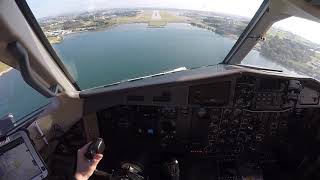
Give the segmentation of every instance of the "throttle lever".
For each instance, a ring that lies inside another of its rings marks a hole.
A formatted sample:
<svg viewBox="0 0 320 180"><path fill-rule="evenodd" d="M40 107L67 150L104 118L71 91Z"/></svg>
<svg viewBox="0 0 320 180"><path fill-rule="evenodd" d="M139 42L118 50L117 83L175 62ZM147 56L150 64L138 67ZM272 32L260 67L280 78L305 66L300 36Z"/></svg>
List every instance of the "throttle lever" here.
<svg viewBox="0 0 320 180"><path fill-rule="evenodd" d="M92 160L96 154L103 154L103 152L105 149L105 144L102 138L98 138L92 141L92 142L89 146L85 154L85 157L90 160Z"/></svg>

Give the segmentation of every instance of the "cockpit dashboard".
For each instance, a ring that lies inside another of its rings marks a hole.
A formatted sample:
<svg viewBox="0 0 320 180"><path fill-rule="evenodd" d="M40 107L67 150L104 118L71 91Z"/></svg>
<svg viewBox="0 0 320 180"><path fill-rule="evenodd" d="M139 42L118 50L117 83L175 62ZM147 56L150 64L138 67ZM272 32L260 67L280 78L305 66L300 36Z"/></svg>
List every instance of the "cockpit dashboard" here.
<svg viewBox="0 0 320 180"><path fill-rule="evenodd" d="M85 100L85 111L88 115L83 118L87 138L92 139L97 136L102 137L108 145L105 159L100 168L112 171L128 163L142 171L139 175L147 179L166 179L165 166L173 159L179 161L179 169L180 179L236 179L256 177L262 179L290 179L302 176L298 168L304 168L306 159L310 154L311 146L316 150L317 116L319 105L319 85L316 80L301 76L289 76L279 72L251 69L243 67L218 65L214 67L208 67L135 81L97 89L80 94Z"/></svg>

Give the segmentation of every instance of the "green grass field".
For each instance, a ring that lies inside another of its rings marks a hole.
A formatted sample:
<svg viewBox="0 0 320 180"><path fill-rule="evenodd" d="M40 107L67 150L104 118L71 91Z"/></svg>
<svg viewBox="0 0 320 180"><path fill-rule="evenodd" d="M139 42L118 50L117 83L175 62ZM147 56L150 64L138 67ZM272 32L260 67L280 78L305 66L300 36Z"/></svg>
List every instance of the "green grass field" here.
<svg viewBox="0 0 320 180"><path fill-rule="evenodd" d="M187 18L186 17L178 16L171 12L167 11L160 11L161 20L152 20L151 17L153 13L153 10L146 10L142 13L137 15L138 16L128 17L120 17L116 18L115 22L120 24L129 23L146 23L156 26L160 25L164 25L171 22L185 22Z"/></svg>
<svg viewBox="0 0 320 180"><path fill-rule="evenodd" d="M179 16L174 13L175 12L165 11L160 11L161 21L164 21L168 23L173 22L185 22L187 19L187 17Z"/></svg>
<svg viewBox="0 0 320 180"><path fill-rule="evenodd" d="M315 57L320 60L320 53L315 53Z"/></svg>
<svg viewBox="0 0 320 180"><path fill-rule="evenodd" d="M120 17L116 18L116 22L120 24L127 23L147 23L151 20L152 12L151 10L147 10L142 13L137 15L138 16L127 17L129 16Z"/></svg>

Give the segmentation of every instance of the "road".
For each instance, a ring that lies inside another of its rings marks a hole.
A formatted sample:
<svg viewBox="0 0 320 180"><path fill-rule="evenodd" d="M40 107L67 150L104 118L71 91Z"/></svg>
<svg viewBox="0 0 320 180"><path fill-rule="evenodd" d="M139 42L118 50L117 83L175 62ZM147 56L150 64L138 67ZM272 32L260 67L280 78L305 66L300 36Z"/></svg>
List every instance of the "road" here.
<svg viewBox="0 0 320 180"><path fill-rule="evenodd" d="M151 18L153 20L161 20L160 12L158 10L154 10Z"/></svg>

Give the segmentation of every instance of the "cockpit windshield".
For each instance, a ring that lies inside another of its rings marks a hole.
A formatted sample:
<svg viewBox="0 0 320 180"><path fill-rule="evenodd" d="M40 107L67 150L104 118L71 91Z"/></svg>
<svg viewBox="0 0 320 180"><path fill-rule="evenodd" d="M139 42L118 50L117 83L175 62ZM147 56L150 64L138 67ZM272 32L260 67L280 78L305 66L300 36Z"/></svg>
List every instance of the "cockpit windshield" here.
<svg viewBox="0 0 320 180"><path fill-rule="evenodd" d="M106 1L96 0L87 1L61 0L48 0L44 1L34 0L26 0L47 38L64 64L77 82L81 89L86 89L135 78L177 69L182 70L188 68L192 68L209 65L214 65L222 62L240 35L244 30L262 3L262 0L196 0L157 0L153 1L145 0L110 0Z"/></svg>
<svg viewBox="0 0 320 180"><path fill-rule="evenodd" d="M320 35L318 32L320 29L320 23L309 20L296 17L289 17L289 18L276 22L267 32L264 37L265 39L258 42L248 55L244 59L241 63L247 65L280 70L289 73L293 74L306 75L314 78L320 80Z"/></svg>

